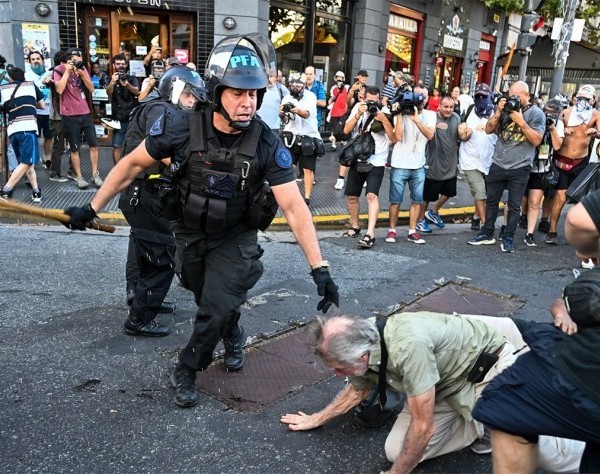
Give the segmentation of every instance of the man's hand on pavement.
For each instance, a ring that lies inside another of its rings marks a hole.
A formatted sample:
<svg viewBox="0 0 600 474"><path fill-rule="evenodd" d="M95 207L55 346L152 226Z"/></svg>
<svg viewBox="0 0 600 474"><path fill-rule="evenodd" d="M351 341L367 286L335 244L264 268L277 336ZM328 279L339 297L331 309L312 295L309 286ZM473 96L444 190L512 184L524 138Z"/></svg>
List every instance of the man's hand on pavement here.
<svg viewBox="0 0 600 474"><path fill-rule="evenodd" d="M317 310L326 313L333 304L339 307L339 296L338 289L330 275L329 270L325 267L321 267L310 271L314 281L317 286L318 295L324 298L317 304Z"/></svg>
<svg viewBox="0 0 600 474"><path fill-rule="evenodd" d="M289 429L296 431L308 430L316 428L321 425L319 425L314 418L314 415L307 415L306 413L299 411L298 414L287 414L282 416L280 421L283 423L288 425Z"/></svg>
<svg viewBox="0 0 600 474"><path fill-rule="evenodd" d="M87 224L97 217L98 217L96 213L89 203L87 206L81 207L70 207L64 210L65 214L70 216L70 222L63 222L63 225L70 229L79 230L86 230Z"/></svg>

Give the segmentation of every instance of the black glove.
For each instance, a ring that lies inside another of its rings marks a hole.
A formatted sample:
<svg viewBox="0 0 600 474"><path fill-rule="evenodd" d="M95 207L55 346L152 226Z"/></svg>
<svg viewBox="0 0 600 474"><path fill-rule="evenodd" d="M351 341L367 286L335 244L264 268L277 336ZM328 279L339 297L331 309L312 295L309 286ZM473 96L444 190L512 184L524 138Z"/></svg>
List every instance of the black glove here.
<svg viewBox="0 0 600 474"><path fill-rule="evenodd" d="M96 213L89 203L87 206L81 207L71 207L64 210L65 214L69 215L71 218L69 222L63 223L67 228L77 230L86 230L86 225L94 219L98 217Z"/></svg>
<svg viewBox="0 0 600 474"><path fill-rule="evenodd" d="M334 304L339 307L339 296L338 289L330 275L328 268L324 267L311 270L311 274L316 285L317 285L318 295L325 297L317 304L317 310L321 310L325 314L333 303Z"/></svg>

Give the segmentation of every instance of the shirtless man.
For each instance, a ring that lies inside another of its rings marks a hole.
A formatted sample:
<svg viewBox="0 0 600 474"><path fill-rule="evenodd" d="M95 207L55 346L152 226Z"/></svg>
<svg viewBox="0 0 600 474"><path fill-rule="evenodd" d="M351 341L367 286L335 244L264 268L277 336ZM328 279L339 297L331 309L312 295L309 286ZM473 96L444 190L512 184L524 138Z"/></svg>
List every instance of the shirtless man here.
<svg viewBox="0 0 600 474"><path fill-rule="evenodd" d="M550 228L545 240L546 244L558 245L557 230L561 212L566 202L566 190L589 162L588 152L590 140L599 136L600 120L600 113L594 109L596 91L592 85L582 85L576 95L576 103L562 112L561 118L565 126L563 145L554 155L556 165L559 169L559 179L556 189L556 195L551 213Z"/></svg>

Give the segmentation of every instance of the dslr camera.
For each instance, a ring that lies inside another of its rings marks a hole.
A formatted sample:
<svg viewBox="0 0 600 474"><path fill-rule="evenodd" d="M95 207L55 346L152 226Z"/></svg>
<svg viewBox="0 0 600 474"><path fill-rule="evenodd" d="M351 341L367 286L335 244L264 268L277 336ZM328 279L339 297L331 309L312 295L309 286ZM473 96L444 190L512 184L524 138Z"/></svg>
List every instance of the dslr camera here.
<svg viewBox="0 0 600 474"><path fill-rule="evenodd" d="M85 66L84 65L83 61L76 61L72 63L75 68L77 69L81 69Z"/></svg>
<svg viewBox="0 0 600 474"><path fill-rule="evenodd" d="M545 114L546 120L546 127L550 127L556 124L556 120L553 114L547 113Z"/></svg>
<svg viewBox="0 0 600 474"><path fill-rule="evenodd" d="M520 111L522 107L521 104L520 98L517 96L512 96L507 99L505 104L504 109L507 112L511 112L515 111L516 112Z"/></svg>
<svg viewBox="0 0 600 474"><path fill-rule="evenodd" d="M368 109L369 114L372 115L376 115L382 107L383 106L381 102L376 101L372 100L370 100L366 102Z"/></svg>
<svg viewBox="0 0 600 474"><path fill-rule="evenodd" d="M284 113L291 113L292 109L294 108L293 104L289 103L285 103L287 104L283 104L282 109Z"/></svg>

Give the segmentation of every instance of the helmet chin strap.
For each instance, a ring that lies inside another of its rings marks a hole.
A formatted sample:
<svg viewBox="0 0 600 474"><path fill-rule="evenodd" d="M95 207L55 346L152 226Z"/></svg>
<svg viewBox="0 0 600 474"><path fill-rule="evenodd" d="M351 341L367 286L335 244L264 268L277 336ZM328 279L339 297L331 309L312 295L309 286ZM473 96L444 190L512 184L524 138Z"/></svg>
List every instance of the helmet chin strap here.
<svg viewBox="0 0 600 474"><path fill-rule="evenodd" d="M244 131L248 129L252 121L252 120L246 122L236 121L232 120L230 116L222 105L219 105L215 110L221 114L227 120L230 127L238 131Z"/></svg>

